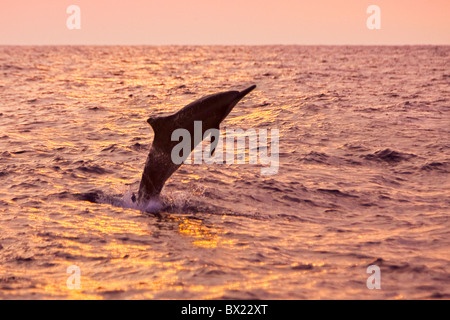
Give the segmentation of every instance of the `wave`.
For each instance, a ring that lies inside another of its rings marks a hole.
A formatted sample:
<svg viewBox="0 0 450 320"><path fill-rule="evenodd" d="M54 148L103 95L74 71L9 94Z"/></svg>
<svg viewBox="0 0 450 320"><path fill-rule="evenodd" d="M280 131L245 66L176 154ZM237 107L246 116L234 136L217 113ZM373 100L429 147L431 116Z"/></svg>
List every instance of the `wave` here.
<svg viewBox="0 0 450 320"><path fill-rule="evenodd" d="M362 156L367 160L376 161L381 161L389 163L398 163L402 161L410 160L411 159L417 157L416 155L407 153L404 153L387 148L385 149L376 151L376 152Z"/></svg>
<svg viewBox="0 0 450 320"><path fill-rule="evenodd" d="M424 171L437 171L445 173L447 173L449 172L448 167L449 169L449 163L447 162L429 162L421 167L421 170Z"/></svg>

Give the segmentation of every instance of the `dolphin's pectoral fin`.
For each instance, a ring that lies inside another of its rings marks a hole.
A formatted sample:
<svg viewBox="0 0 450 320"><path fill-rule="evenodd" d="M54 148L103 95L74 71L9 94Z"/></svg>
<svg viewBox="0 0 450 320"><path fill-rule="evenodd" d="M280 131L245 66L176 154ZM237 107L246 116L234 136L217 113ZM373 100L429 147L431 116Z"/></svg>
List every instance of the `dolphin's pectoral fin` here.
<svg viewBox="0 0 450 320"><path fill-rule="evenodd" d="M219 128L212 128L210 134L210 151L209 153L210 157L213 157L217 146L219 141L220 133L220 132Z"/></svg>
<svg viewBox="0 0 450 320"><path fill-rule="evenodd" d="M210 153L210 157L213 157L218 143L218 139L213 135L211 136Z"/></svg>

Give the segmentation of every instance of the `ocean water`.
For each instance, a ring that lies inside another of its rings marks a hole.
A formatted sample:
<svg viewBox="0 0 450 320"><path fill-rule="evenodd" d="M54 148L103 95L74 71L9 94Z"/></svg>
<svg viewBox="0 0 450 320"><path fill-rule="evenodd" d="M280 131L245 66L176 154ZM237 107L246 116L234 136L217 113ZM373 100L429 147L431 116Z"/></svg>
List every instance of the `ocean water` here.
<svg viewBox="0 0 450 320"><path fill-rule="evenodd" d="M450 299L450 178L450 46L361 47L355 46L234 46L96 47L92 46L26 47L0 47L0 299L425 299ZM142 212L130 199L137 188L154 134L145 120L151 115L176 111L203 95L230 90L241 90L255 83L258 88L238 104L223 123L226 128L279 129L279 169L276 175L261 175L261 164L185 164L168 180L159 202L149 203L150 212ZM367 289L369 265L380 266L381 289ZM81 288L70 289L69 266L79 267Z"/></svg>

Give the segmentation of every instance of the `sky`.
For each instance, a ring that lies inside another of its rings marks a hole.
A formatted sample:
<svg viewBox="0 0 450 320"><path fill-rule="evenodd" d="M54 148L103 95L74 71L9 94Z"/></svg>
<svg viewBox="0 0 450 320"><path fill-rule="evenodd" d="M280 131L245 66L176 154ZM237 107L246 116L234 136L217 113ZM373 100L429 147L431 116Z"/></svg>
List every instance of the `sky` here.
<svg viewBox="0 0 450 320"><path fill-rule="evenodd" d="M4 0L0 0L0 45L60 45L64 44L107 45L247 45L282 44L327 45L365 45L450 44L450 0L269 0ZM380 29L368 29L366 22L372 14L365 12L370 5L377 5L380 9ZM65 11L71 5L77 5L80 9L80 29L68 29L66 21L72 15Z"/></svg>

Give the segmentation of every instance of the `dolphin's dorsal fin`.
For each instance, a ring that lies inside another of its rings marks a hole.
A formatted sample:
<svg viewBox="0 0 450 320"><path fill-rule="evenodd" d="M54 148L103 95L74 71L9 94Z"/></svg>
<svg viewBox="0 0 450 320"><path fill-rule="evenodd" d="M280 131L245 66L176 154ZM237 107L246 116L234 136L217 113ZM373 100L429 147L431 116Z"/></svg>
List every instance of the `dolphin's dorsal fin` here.
<svg viewBox="0 0 450 320"><path fill-rule="evenodd" d="M160 132L167 129L172 121L172 119L170 119L174 116L170 115L172 116L151 117L147 119L147 121L152 128L154 132L155 137L154 139L160 138L163 136Z"/></svg>

